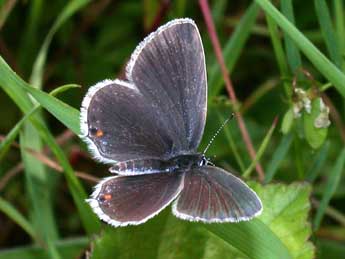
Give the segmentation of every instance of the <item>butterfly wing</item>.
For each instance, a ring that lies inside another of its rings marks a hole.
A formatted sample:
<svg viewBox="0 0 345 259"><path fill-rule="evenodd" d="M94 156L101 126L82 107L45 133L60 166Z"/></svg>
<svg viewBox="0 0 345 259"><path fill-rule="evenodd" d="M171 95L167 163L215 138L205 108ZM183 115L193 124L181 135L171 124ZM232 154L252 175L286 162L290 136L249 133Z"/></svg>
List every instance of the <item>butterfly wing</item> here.
<svg viewBox="0 0 345 259"><path fill-rule="evenodd" d="M174 131L179 139L182 143L174 149L175 155L187 152L195 152L201 140L205 124L207 103L207 84L204 52L200 35L196 25L191 19L176 19L164 25L144 39L144 40L135 50L127 67L127 78L136 85L140 91L160 112L164 124L169 124L165 127Z"/></svg>
<svg viewBox="0 0 345 259"><path fill-rule="evenodd" d="M110 163L138 159L168 159L177 155L194 152L199 145L205 124L207 93L205 61L201 39L197 27L191 19L177 19L166 24L150 35L140 44L134 52L127 68L127 76L130 82L115 80L106 80L91 87L83 101L81 111L81 126L82 136L97 159L101 161Z"/></svg>
<svg viewBox="0 0 345 259"><path fill-rule="evenodd" d="M220 168L208 166L205 166L186 172L184 184L184 188L179 197L173 204L173 213L178 217L186 220L208 222L235 222L248 220L260 214L262 210L262 204L259 198L254 191L247 186L243 181L231 174Z"/></svg>
<svg viewBox="0 0 345 259"><path fill-rule="evenodd" d="M152 107L151 103L145 98L133 84L118 80L106 80L97 84L90 89L83 101L81 112L81 126L82 136L87 143L94 156L101 161L111 163L136 159L146 159L155 158L164 159L165 156L169 156L174 145L178 145L179 143L174 133L162 125L156 109Z"/></svg>
<svg viewBox="0 0 345 259"><path fill-rule="evenodd" d="M172 202L183 188L183 173L156 173L152 174L131 176L118 176L106 178L97 185L94 192L88 201L95 213L104 221L114 226L138 225L145 222L157 214Z"/></svg>

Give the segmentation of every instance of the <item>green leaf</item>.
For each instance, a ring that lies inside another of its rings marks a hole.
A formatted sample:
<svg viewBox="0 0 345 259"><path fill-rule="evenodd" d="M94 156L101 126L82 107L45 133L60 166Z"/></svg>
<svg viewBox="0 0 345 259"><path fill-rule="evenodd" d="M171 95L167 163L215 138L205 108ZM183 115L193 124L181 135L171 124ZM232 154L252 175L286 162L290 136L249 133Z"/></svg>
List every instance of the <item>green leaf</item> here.
<svg viewBox="0 0 345 259"><path fill-rule="evenodd" d="M320 226L323 217L326 209L329 203L339 184L344 167L345 161L345 149L344 147L330 173L327 181L325 190L314 220L314 230L318 230Z"/></svg>
<svg viewBox="0 0 345 259"><path fill-rule="evenodd" d="M341 95L345 98L345 75L318 50L297 28L290 22L267 0L255 0L262 8L265 12L268 15L279 25L294 42L296 45L306 56L323 75L333 84Z"/></svg>
<svg viewBox="0 0 345 259"><path fill-rule="evenodd" d="M263 214L257 218L267 225L281 240L288 249L292 257L297 259L309 259L314 258L314 246L308 240L311 234L311 226L308 220L311 205L309 200L311 192L311 185L304 183L294 183L289 185L277 184L271 184L263 186L257 184L255 185L251 185L263 202ZM274 258L281 258L279 255ZM261 238L265 238L263 234Z"/></svg>
<svg viewBox="0 0 345 259"><path fill-rule="evenodd" d="M284 135L289 133L294 121L294 117L293 110L291 107L285 114L282 121L281 127L281 131Z"/></svg>
<svg viewBox="0 0 345 259"><path fill-rule="evenodd" d="M321 98L317 98L313 100L312 99L311 108L311 112L309 113L305 112L303 113L304 125L304 130L306 139L309 144L312 148L316 149L322 146L322 145L326 139L328 130L328 127L318 128L315 127L315 121L318 117L320 114L320 106Z"/></svg>

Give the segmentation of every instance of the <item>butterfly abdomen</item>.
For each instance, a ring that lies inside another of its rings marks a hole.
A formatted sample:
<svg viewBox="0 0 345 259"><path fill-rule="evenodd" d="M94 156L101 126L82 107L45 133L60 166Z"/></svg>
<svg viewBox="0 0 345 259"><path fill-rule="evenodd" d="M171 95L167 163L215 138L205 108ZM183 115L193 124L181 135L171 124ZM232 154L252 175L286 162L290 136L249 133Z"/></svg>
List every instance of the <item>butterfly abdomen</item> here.
<svg viewBox="0 0 345 259"><path fill-rule="evenodd" d="M164 172L168 172L173 170L172 166L168 161L153 159L146 159L144 160L131 160L117 163L110 168L110 172L115 173L122 175L141 174L157 173Z"/></svg>

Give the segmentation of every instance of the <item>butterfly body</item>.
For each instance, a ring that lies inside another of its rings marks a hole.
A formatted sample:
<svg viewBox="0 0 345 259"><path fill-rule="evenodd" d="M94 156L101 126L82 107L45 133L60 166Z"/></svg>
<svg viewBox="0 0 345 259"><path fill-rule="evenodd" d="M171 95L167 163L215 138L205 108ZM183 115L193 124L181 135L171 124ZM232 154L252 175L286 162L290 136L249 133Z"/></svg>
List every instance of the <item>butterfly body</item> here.
<svg viewBox="0 0 345 259"><path fill-rule="evenodd" d="M172 208L173 214L181 219L208 223L217 222L236 222L250 219L260 214L263 207L258 196L241 180L229 172L209 164L204 155L197 152L203 133L206 120L207 102L207 84L205 58L201 38L196 24L190 18L173 20L162 26L145 38L134 51L126 69L126 81L116 79L102 81L90 88L83 101L81 111L81 128L82 136L95 158L102 162L111 164L110 172L117 175L105 178L97 184L88 202L100 219L116 227L143 223L157 214L174 201Z"/></svg>
<svg viewBox="0 0 345 259"><path fill-rule="evenodd" d="M121 175L131 175L146 174L166 172L172 172L184 170L187 170L207 164L207 160L203 154L196 153L198 154L193 154L179 155L168 160L150 159L136 160L132 160L121 162L119 162L112 166L109 170L111 173L115 173Z"/></svg>

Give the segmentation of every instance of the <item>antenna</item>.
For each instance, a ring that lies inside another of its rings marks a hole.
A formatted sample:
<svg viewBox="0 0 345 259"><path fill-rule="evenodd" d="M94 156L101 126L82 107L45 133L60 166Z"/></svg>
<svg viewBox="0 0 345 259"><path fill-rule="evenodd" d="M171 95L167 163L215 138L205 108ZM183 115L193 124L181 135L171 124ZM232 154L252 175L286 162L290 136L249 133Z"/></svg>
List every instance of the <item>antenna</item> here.
<svg viewBox="0 0 345 259"><path fill-rule="evenodd" d="M208 144L204 150L203 152L204 156L205 154L217 136L224 127L228 122L229 121L234 117L234 113L232 113L223 123L216 132L213 136Z"/></svg>

